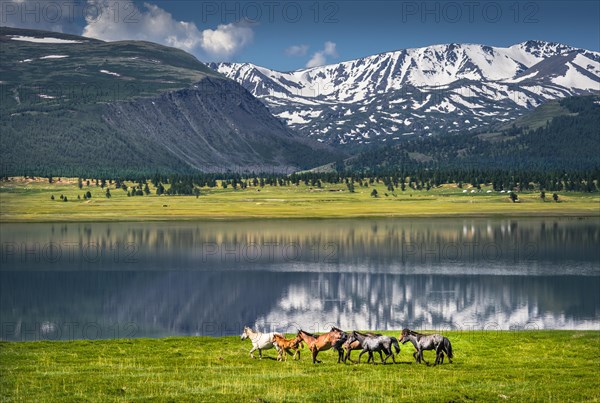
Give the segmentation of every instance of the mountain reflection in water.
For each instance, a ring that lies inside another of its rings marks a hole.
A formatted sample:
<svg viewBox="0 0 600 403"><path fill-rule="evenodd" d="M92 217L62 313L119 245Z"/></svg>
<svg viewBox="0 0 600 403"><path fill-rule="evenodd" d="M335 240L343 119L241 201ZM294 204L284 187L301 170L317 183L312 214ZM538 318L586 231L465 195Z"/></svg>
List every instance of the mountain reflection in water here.
<svg viewBox="0 0 600 403"><path fill-rule="evenodd" d="M298 326L318 332L333 324L346 329L399 329L406 326L417 328L500 329L519 328L598 329L600 322L600 276L599 259L600 223L593 219L539 219L507 220L475 219L355 220L323 220L198 223L5 224L0 229L2 237L0 313L2 317L2 339L16 340L35 339L239 334L245 324L257 325L262 329L294 331Z"/></svg>

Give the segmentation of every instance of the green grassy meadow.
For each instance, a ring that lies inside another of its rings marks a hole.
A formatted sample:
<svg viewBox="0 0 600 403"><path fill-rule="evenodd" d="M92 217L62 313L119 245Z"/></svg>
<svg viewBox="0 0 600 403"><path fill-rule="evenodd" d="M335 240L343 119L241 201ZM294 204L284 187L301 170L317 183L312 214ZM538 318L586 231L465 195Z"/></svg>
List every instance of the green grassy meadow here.
<svg viewBox="0 0 600 403"><path fill-rule="evenodd" d="M549 191L545 202L540 199L539 192L519 193L519 203L512 203L507 195L498 192L486 193L489 187L483 187L481 193L470 193L470 187L461 189L454 185L446 185L428 190L412 190L388 192L383 182L367 187L356 187L356 193L350 193L344 184L324 184L322 188L311 187L306 185L251 187L245 189L201 188L201 196L156 196L154 187L150 186L151 195L128 197L126 192L111 185L111 199L105 198L105 190L93 183L88 187L85 183L82 189L78 188L76 179L65 179L51 184L46 180L27 180L20 178L0 182L0 222L126 221L199 220L274 218L345 218L368 217L406 217L549 216L600 216L600 195L592 193L559 192L560 203L553 202ZM93 196L90 200L83 200L83 194L89 190ZM380 197L374 198L369 195L375 187ZM68 197L68 202L60 201L60 194Z"/></svg>
<svg viewBox="0 0 600 403"><path fill-rule="evenodd" d="M403 345L396 364L336 364L337 356L332 350L320 353L321 364L312 364L306 347L300 361L277 362L275 350L266 350L262 360L249 358L250 340L241 341L238 337L184 337L157 339L136 339L72 341L0 342L0 384L3 401L128 401L395 401L449 402L454 401L600 401L600 370L600 331L521 331L516 332L448 332L454 348L455 362L434 367L413 363L411 344ZM425 358L432 363L434 354L426 351ZM397 332L385 332L397 336Z"/></svg>

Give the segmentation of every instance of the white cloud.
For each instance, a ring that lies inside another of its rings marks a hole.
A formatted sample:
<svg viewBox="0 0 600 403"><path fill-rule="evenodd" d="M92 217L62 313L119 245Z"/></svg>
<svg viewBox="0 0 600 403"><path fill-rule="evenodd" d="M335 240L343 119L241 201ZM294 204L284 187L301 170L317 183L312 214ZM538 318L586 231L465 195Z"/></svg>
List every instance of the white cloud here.
<svg viewBox="0 0 600 403"><path fill-rule="evenodd" d="M144 8L135 10L130 21L115 18L114 10L105 9L111 5L100 0L88 0L88 4L93 4L101 10L99 17L95 15L87 18L87 22L82 35L108 41L125 40L142 40L154 42L178 48L194 54L203 59L207 56L215 60L222 61L228 60L253 41L253 32L251 28L245 25L232 23L219 25L215 30L211 29L199 30L195 23L175 20L171 14L157 6L149 3L144 3Z"/></svg>
<svg viewBox="0 0 600 403"><path fill-rule="evenodd" d="M98 16L88 16L82 35L108 41L125 40L125 39L150 41L180 48L190 52L201 44L201 33L193 23L180 22L173 19L171 14L156 6L148 3L144 3L145 10L140 10L134 14L130 21L114 17L114 10L108 9L109 3L88 1L89 4L94 3L101 11Z"/></svg>
<svg viewBox="0 0 600 403"><path fill-rule="evenodd" d="M207 29L202 32L202 48L207 52L214 56L228 58L236 54L253 40L253 32L251 28L243 25L230 23L231 24L222 24L218 26L216 30Z"/></svg>
<svg viewBox="0 0 600 403"><path fill-rule="evenodd" d="M307 62L306 67L308 68L315 67L323 65L327 63L327 57L337 57L338 55L336 49L336 43L329 41L325 42L323 50L314 53L310 60Z"/></svg>
<svg viewBox="0 0 600 403"><path fill-rule="evenodd" d="M285 54L289 56L305 56L307 53L309 46L307 45L293 45L285 49Z"/></svg>

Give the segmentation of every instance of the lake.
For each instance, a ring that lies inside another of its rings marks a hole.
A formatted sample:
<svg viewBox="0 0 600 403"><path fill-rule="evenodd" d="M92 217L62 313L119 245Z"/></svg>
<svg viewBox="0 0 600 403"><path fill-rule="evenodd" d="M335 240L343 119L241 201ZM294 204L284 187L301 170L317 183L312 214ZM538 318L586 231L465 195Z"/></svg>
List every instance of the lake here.
<svg viewBox="0 0 600 403"><path fill-rule="evenodd" d="M600 220L589 218L473 219L437 219L264 220L260 221L212 222L1 224L0 310L3 340L88 339L126 337L157 337L183 335L239 335L244 325L257 326L261 329L294 332L298 326L317 333L333 325L346 329L461 329L465 330L528 329L600 329Z"/></svg>

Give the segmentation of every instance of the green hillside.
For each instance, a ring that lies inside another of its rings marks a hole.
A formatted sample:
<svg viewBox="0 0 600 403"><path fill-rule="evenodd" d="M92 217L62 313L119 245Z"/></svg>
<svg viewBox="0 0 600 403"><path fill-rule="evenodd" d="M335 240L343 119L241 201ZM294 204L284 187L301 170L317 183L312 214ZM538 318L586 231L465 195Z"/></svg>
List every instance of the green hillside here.
<svg viewBox="0 0 600 403"><path fill-rule="evenodd" d="M553 100L541 105L530 112L501 127L500 130L510 130L513 126L527 128L531 130L534 130L540 127L543 127L555 117L573 114L566 107L562 105L560 100Z"/></svg>
<svg viewBox="0 0 600 403"><path fill-rule="evenodd" d="M157 95L163 92L187 87L207 76L220 76L194 57L181 50L147 42L135 41L105 42L89 38L39 31L0 27L0 43L2 86L3 97L0 112L4 114L25 113L41 113L59 108L79 108L83 104L128 100L138 97ZM50 35L54 38L69 40L78 43L39 43L12 39L20 36L43 38ZM66 56L57 59L51 56Z"/></svg>
<svg viewBox="0 0 600 403"><path fill-rule="evenodd" d="M152 43L135 41L105 42L87 38L50 32L5 28L0 28L0 81L2 130L0 156L3 162L1 175L105 176L178 172L182 173L228 171L288 172L321 164L334 159L335 154L325 147L300 137L271 115L264 105L238 84L213 71L191 55L179 50ZM40 43L40 38L51 38L52 43Z"/></svg>

